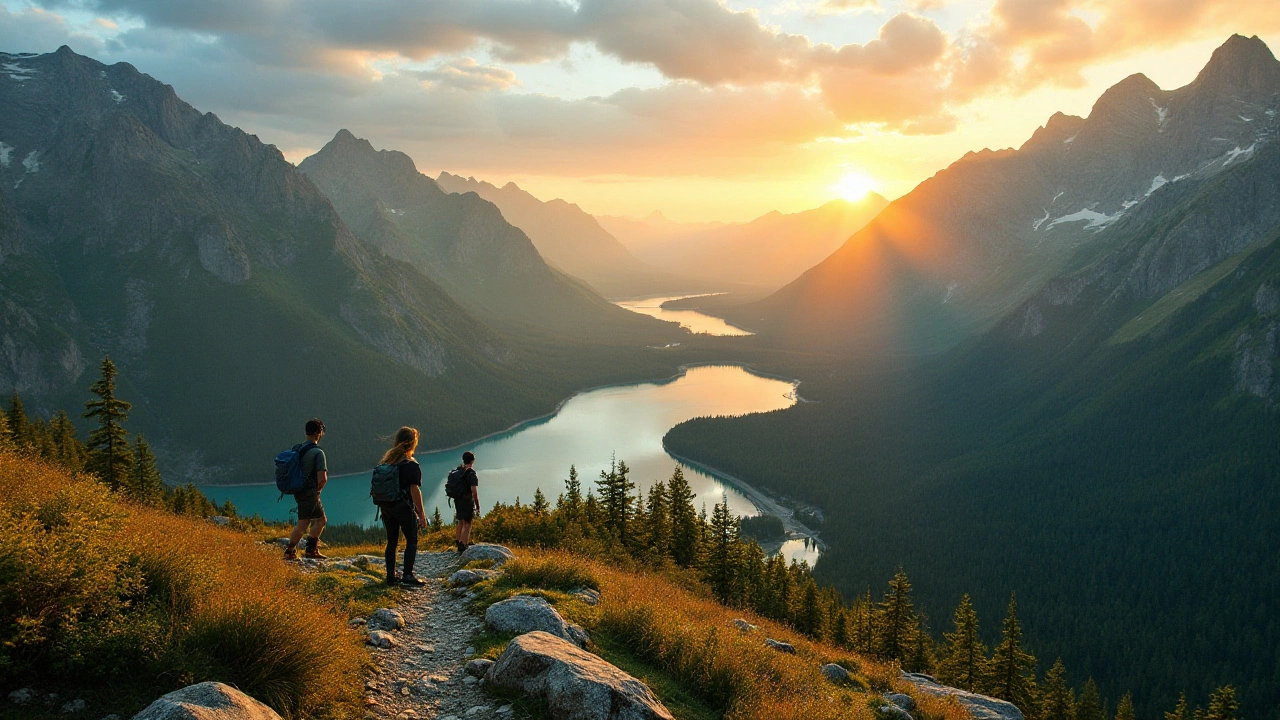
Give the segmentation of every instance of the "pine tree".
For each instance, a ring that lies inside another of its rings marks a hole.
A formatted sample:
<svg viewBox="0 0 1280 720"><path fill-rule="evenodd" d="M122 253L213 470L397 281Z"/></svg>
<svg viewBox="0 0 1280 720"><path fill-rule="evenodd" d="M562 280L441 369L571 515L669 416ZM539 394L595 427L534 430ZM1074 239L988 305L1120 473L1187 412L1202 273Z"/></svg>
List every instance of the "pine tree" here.
<svg viewBox="0 0 1280 720"><path fill-rule="evenodd" d="M542 492L540 488L535 488L534 500L531 508L535 515L539 517L546 517L549 513L550 506L545 496Z"/></svg>
<svg viewBox="0 0 1280 720"><path fill-rule="evenodd" d="M1126 692L1119 701L1115 716L1115 720L1135 720L1135 714L1132 697L1131 693Z"/></svg>
<svg viewBox="0 0 1280 720"><path fill-rule="evenodd" d="M129 469L132 463L132 453L122 424L127 418L132 404L115 397L115 386L116 368L108 356L103 359L101 366L102 377L89 388L99 399L86 402L85 418L97 420L99 427L90 432L88 444L89 456L85 467L113 489L119 489L126 483Z"/></svg>
<svg viewBox="0 0 1280 720"><path fill-rule="evenodd" d="M65 468L74 472L83 470L87 455L87 451L84 445L77 436L77 429L65 411L59 410L49 423L50 434L55 454L53 459Z"/></svg>
<svg viewBox="0 0 1280 720"><path fill-rule="evenodd" d="M1067 685L1065 676L1066 672L1060 657L1045 675L1041 696L1039 720L1076 720L1075 702L1071 691Z"/></svg>
<svg viewBox="0 0 1280 720"><path fill-rule="evenodd" d="M159 506L164 502L165 487L155 463L155 457L143 435L136 436L132 465L128 474L127 491L137 501L148 505Z"/></svg>
<svg viewBox="0 0 1280 720"><path fill-rule="evenodd" d="M1208 708L1205 714L1206 720L1238 720L1239 704L1235 696L1235 688L1229 685L1219 688L1211 693Z"/></svg>
<svg viewBox="0 0 1280 720"><path fill-rule="evenodd" d="M1164 720L1190 720L1188 713L1188 708L1185 693L1180 693L1179 699L1173 710L1164 712ZM1084 720L1082 717L1080 720Z"/></svg>
<svg viewBox="0 0 1280 720"><path fill-rule="evenodd" d="M435 507L431 520L431 526L433 530L439 530L443 528L443 523L440 511L438 506Z"/></svg>
<svg viewBox="0 0 1280 720"><path fill-rule="evenodd" d="M798 615L797 629L810 637L821 640L824 634L824 616L823 609L819 601L817 584L810 578L804 588Z"/></svg>
<svg viewBox="0 0 1280 720"><path fill-rule="evenodd" d="M943 634L946 644L938 672L939 679L946 684L975 693L982 685L988 670L988 649L981 639L978 618L969 596L965 593L953 616L955 632Z"/></svg>
<svg viewBox="0 0 1280 720"><path fill-rule="evenodd" d="M709 541L707 547L704 570L714 593L723 602L729 600L731 587L734 581L734 547L738 539L739 529L737 518L730 514L727 505L727 495L722 502L715 505L710 523Z"/></svg>
<svg viewBox="0 0 1280 720"><path fill-rule="evenodd" d="M596 483L600 496L600 506L604 514L605 526L624 546L629 543L628 525L633 514L631 492L635 489L635 485L629 478L629 469L624 461L614 460L608 471L601 471L600 476Z"/></svg>
<svg viewBox="0 0 1280 720"><path fill-rule="evenodd" d="M6 413L0 412L0 452L11 450L14 446L13 440L10 430L8 417Z"/></svg>
<svg viewBox="0 0 1280 720"><path fill-rule="evenodd" d="M1090 677L1085 683L1076 706L1076 720L1106 720L1106 713L1098 690L1095 681Z"/></svg>
<svg viewBox="0 0 1280 720"><path fill-rule="evenodd" d="M880 657L889 660L903 660L911 649L917 622L915 611L910 597L911 585L904 571L899 568L877 610L875 621L876 651Z"/></svg>
<svg viewBox="0 0 1280 720"><path fill-rule="evenodd" d="M647 523L646 545L648 552L654 560L664 560L670 556L672 531L669 505L665 483L660 481L654 483L649 489L646 509Z"/></svg>
<svg viewBox="0 0 1280 720"><path fill-rule="evenodd" d="M832 618L832 643L841 648L846 649L850 647L851 643L849 628L849 615L846 609L842 606L836 604L834 614Z"/></svg>
<svg viewBox="0 0 1280 720"><path fill-rule="evenodd" d="M988 682L988 693L1011 702L1028 714L1034 709L1036 693L1034 671L1036 658L1022 648L1022 630L1017 616L1016 597L1011 596L1002 630L1002 641L994 650L991 665L991 672Z"/></svg>
<svg viewBox="0 0 1280 720"><path fill-rule="evenodd" d="M681 468L676 466L670 479L667 484L667 495L671 520L671 557L681 567L691 567L696 563L700 553L700 527L693 501L696 496L684 476Z"/></svg>
<svg viewBox="0 0 1280 720"><path fill-rule="evenodd" d="M559 507L567 522L575 524L581 521L583 509L583 498L580 483L575 465L571 465L569 476L565 481L565 492Z"/></svg>
<svg viewBox="0 0 1280 720"><path fill-rule="evenodd" d="M927 628L927 621L923 614L918 616L917 624L913 632L914 637L908 657L904 659L903 669L909 672L917 673L932 674L936 663L936 659L932 637Z"/></svg>
<svg viewBox="0 0 1280 720"><path fill-rule="evenodd" d="M7 422L9 434L13 447L21 451L26 451L30 448L29 423L22 400L16 392L12 395L10 409L7 414Z"/></svg>

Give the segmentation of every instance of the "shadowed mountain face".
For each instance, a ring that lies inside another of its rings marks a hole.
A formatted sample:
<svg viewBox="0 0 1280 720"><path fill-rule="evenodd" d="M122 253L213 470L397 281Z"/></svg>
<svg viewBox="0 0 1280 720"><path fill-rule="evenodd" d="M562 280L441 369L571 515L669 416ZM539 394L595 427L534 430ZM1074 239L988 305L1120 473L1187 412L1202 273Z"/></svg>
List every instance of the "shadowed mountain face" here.
<svg viewBox="0 0 1280 720"><path fill-rule="evenodd" d="M366 467L388 433L403 422L418 425L431 446L460 441L544 412L580 379L551 379L530 362L527 334L498 335L452 299L428 274L355 236L322 193L274 148L187 105L171 89L125 64L105 66L64 48L47 55L0 55L7 69L0 77L0 392L18 391L36 411L80 406L102 355L110 353L121 370L121 395L136 402L131 425L148 433L171 480L222 481L266 480L264 460L296 440L303 420L316 414L327 420L335 471ZM525 277L562 303L558 310L635 318L547 268L522 234L504 223L494 207L474 198L449 217L458 231L446 243L419 250L443 257L448 269L498 293ZM458 293L478 309L491 309L478 294ZM474 269L481 261L492 263L492 275Z"/></svg>
<svg viewBox="0 0 1280 720"><path fill-rule="evenodd" d="M1276 134L1280 66L1262 41L1235 36L1222 46L1191 85L1166 92L1142 75L1134 75L1111 88L1098 100L1087 119L1057 114L1018 150L972 152L895 202L829 258L769 298L728 312L730 320L776 339L808 342L872 352L933 352L989 326L1070 265L1073 257L1092 248L1110 225L1139 212L1157 193L1174 191L1179 184L1213 175L1254 154Z"/></svg>
<svg viewBox="0 0 1280 720"><path fill-rule="evenodd" d="M692 275L708 282L775 289L789 282L827 257L855 232L872 220L889 203L882 196L872 193L858 202L834 201L815 209L792 214L774 211L748 223L714 224L676 224L657 214L646 219L608 218L601 222L626 236L628 246L636 256L655 266Z"/></svg>
<svg viewBox="0 0 1280 720"><path fill-rule="evenodd" d="M605 297L626 297L638 295L703 291L719 289L677 274L663 272L638 260L591 216L576 205L559 199L544 202L510 182L500 188L490 183L442 172L435 182L446 192L461 194L473 193L497 206L506 220L526 233L544 259L553 266L584 280Z"/></svg>
<svg viewBox="0 0 1280 720"><path fill-rule="evenodd" d="M527 327L577 335L620 334L630 330L657 333L657 324L611 305L584 284L548 266L524 232L507 222L497 207L475 194L456 195L444 192L432 179L418 172L410 157L400 152L376 149L343 129L319 152L303 161L299 167L324 192L357 235L389 255L408 262L441 285L471 312L493 325Z"/></svg>

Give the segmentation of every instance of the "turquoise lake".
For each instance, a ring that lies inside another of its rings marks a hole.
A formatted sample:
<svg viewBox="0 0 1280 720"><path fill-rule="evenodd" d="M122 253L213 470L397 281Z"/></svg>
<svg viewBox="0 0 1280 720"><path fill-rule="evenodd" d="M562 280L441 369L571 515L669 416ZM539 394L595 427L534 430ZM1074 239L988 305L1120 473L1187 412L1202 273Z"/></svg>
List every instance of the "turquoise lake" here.
<svg viewBox="0 0 1280 720"><path fill-rule="evenodd" d="M423 492L427 512L438 506L447 522L453 517L442 487L448 471L457 465L464 449L476 453L481 506L488 510L496 501L529 503L539 487L553 504L563 489L570 465L576 465L585 492L614 457L627 462L637 487L647 489L654 481L668 478L679 463L664 451L661 438L676 424L696 417L737 415L783 409L795 404L794 383L755 375L736 365L694 366L673 380L605 387L571 397L556 414L456 449L417 455L424 473ZM331 523L374 524L375 508L368 497L370 472L333 477L321 496ZM201 488L218 503L230 499L243 515L257 514L268 520L292 522L295 505L289 496L280 501L274 485L208 486ZM695 502L710 508L726 496L732 512L745 517L758 514L757 508L731 485L707 473L686 467L682 468L698 498ZM816 562L819 550L799 539L785 542L781 551L786 557Z"/></svg>

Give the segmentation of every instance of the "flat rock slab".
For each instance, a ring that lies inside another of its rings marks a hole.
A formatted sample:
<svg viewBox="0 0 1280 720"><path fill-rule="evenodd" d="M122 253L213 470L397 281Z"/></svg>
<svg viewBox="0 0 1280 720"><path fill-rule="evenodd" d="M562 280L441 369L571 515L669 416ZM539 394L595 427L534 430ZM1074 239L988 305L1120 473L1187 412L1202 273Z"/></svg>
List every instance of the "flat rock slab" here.
<svg viewBox="0 0 1280 720"><path fill-rule="evenodd" d="M485 623L495 631L505 633L526 633L534 631L542 631L569 641L580 646L584 645L588 637L581 627L566 622L560 614L543 598L525 595L518 595L494 604L485 611Z"/></svg>
<svg viewBox="0 0 1280 720"><path fill-rule="evenodd" d="M975 720L1024 720L1023 714L1016 706L1009 702L943 685L929 676L903 672L901 676L903 680L910 682L922 693L936 697L954 697Z"/></svg>
<svg viewBox="0 0 1280 720"><path fill-rule="evenodd" d="M281 720L281 716L268 706L238 690L225 684L216 682L204 682L180 689L162 696L135 716L132 720Z"/></svg>
<svg viewBox="0 0 1280 720"><path fill-rule="evenodd" d="M469 586L489 579L495 577L500 574L498 571L486 569L462 569L453 573L449 578L449 583L454 586Z"/></svg>
<svg viewBox="0 0 1280 720"><path fill-rule="evenodd" d="M515 558L511 550L501 545L485 543L476 543L467 548L460 556L460 560L464 565L470 562L480 560L493 560L495 567Z"/></svg>
<svg viewBox="0 0 1280 720"><path fill-rule="evenodd" d="M645 684L595 655L587 652L561 638L546 632L536 631L514 638L486 675L486 683L495 687L518 691L540 698L547 703L551 717L567 720L672 720L672 716Z"/></svg>

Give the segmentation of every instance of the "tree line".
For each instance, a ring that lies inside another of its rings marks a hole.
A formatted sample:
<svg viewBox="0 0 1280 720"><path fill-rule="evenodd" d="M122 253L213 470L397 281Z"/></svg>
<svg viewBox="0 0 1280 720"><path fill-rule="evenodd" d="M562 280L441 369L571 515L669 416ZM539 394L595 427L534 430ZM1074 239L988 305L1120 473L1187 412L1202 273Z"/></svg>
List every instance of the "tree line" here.
<svg viewBox="0 0 1280 720"><path fill-rule="evenodd" d="M645 492L638 491L625 461L614 461L586 492L574 466L553 506L539 488L530 503L497 504L476 528L484 540L567 549L651 569L693 574L722 604L746 609L787 624L807 636L884 661L897 663L904 671L927 674L948 685L1013 702L1029 720L1136 720L1131 693L1124 694L1112 709L1090 677L1078 691L1068 685L1065 664L1058 658L1043 676L1037 676L1037 659L1026 647L1015 595L1009 598L999 644L990 649L982 640L978 615L967 593L953 614L952 629L935 642L923 613L915 608L909 576L900 568L879 600L869 590L849 603L832 587L818 584L807 563L767 555L757 542L742 533L741 520L730 512L726 497L709 511L695 507L696 497L678 465L668 480L656 482ZM1240 720L1234 687L1224 685L1211 694L1207 707L1188 709L1185 693L1163 720ZM438 509L430 524L440 527Z"/></svg>
<svg viewBox="0 0 1280 720"><path fill-rule="evenodd" d="M215 515L235 516L235 507L228 502L221 507L212 502L193 484L171 486L165 483L157 466L155 455L145 437L139 433L131 440L126 425L132 404L116 396L116 379L118 372L110 357L106 355L100 364L101 377L89 387L92 396L86 403L82 417L96 424L85 440L81 441L75 424L65 410L59 410L47 419L29 415L19 394L14 392L7 411L0 413L0 452L14 452L38 457L74 473L91 473L111 489L121 493L138 503L167 509L175 513L200 517Z"/></svg>

